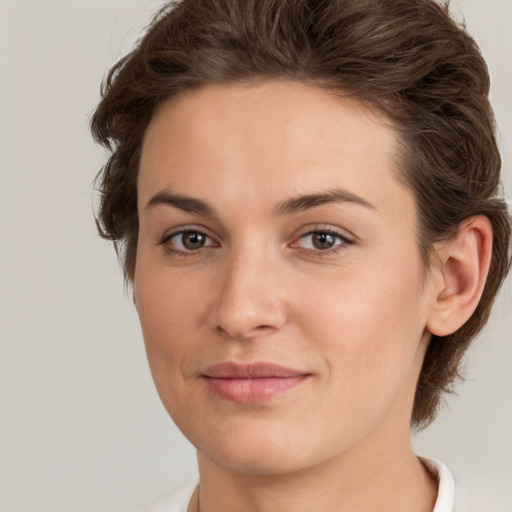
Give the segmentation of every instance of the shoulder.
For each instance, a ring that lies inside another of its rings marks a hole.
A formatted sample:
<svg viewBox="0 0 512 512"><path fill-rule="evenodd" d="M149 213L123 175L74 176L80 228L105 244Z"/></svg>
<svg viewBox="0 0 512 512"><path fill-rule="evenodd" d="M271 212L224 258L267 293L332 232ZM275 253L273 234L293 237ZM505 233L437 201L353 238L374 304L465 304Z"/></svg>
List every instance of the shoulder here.
<svg viewBox="0 0 512 512"><path fill-rule="evenodd" d="M195 479L190 482L184 487L172 495L165 499L150 507L146 508L143 512L186 512L191 498L198 483L198 479Z"/></svg>

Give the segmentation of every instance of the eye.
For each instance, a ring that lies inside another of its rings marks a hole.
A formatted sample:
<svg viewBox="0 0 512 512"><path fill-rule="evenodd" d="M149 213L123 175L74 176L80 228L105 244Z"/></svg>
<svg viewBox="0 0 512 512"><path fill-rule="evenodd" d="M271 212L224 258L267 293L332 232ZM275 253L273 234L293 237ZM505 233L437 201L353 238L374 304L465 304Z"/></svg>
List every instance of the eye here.
<svg viewBox="0 0 512 512"><path fill-rule="evenodd" d="M332 230L315 230L301 236L294 245L295 245L307 250L323 252L335 251L345 245L352 243L349 239L337 232Z"/></svg>
<svg viewBox="0 0 512 512"><path fill-rule="evenodd" d="M190 252L197 251L205 247L216 245L215 244L212 239L200 231L194 230L187 230L172 234L164 238L161 244L165 244L171 252Z"/></svg>

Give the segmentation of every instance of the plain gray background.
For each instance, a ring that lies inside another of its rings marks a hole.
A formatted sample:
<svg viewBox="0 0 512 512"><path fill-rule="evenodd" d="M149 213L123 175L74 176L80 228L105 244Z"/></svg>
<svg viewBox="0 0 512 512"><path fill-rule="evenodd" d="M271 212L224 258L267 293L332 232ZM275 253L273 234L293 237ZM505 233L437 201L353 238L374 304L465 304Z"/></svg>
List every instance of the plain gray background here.
<svg viewBox="0 0 512 512"><path fill-rule="evenodd" d="M93 220L92 181L106 155L91 142L86 122L97 101L101 77L130 47L161 2L154 0L0 0L0 164L1 174L0 205L0 511L5 512L99 512L136 511L180 487L195 473L195 454L167 416L158 399L147 368L141 335L130 294L124 292L121 274L111 246L97 237ZM489 326L474 346L467 365L468 382L458 388L459 397L452 396L436 424L414 440L418 452L441 458L471 495L475 511L512 512L512 299L510 278L501 295ZM452 2L458 19L463 15L489 63L493 80L492 96L498 120L508 196L512 196L512 63L512 0L461 0Z"/></svg>

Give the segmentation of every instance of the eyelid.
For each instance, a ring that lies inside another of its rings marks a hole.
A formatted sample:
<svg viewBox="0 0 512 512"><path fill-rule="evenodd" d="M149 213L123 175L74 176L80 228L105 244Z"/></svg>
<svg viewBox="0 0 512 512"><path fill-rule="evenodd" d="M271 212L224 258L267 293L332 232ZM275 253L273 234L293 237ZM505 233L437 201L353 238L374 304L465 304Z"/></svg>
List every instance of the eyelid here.
<svg viewBox="0 0 512 512"><path fill-rule="evenodd" d="M178 234L186 232L197 232L201 233L210 238L215 238L215 236L210 229L202 225L196 224L184 224L182 225L178 225L172 228L167 229L164 233L160 238L162 241Z"/></svg>
<svg viewBox="0 0 512 512"><path fill-rule="evenodd" d="M184 226L179 226L168 231L160 238L156 245L162 245L167 247L170 252L192 254L200 252L203 249L219 245L219 243L209 229L203 226L193 225L182 225ZM202 247L195 250L185 250L177 248L171 248L169 242L174 237L189 232L193 232L200 233L213 243L208 243Z"/></svg>
<svg viewBox="0 0 512 512"><path fill-rule="evenodd" d="M301 250L301 251L314 256L325 256L331 254L335 254L340 251L346 249L347 245L352 245L355 241L356 237L348 234L346 230L327 224L316 224L302 228L293 236L293 240L289 247ZM323 249L300 247L300 241L306 237L311 236L316 233L327 233L341 240L330 248Z"/></svg>
<svg viewBox="0 0 512 512"><path fill-rule="evenodd" d="M295 232L292 237L294 241L296 241L303 237L314 233L321 232L330 233L334 235L338 236L348 243L354 243L357 239L357 237L345 229L335 226L331 224L326 224L314 223L316 224L309 225L302 227Z"/></svg>

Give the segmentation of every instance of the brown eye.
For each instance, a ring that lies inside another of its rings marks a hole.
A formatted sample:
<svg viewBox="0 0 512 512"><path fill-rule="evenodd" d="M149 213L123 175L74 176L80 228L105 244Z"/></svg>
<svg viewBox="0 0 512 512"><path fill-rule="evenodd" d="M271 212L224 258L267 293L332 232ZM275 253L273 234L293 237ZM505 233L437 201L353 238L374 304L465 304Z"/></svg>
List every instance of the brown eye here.
<svg viewBox="0 0 512 512"><path fill-rule="evenodd" d="M339 233L331 230L316 230L305 234L296 242L296 246L312 251L323 252L331 252L342 248L347 245L352 243L351 241Z"/></svg>
<svg viewBox="0 0 512 512"><path fill-rule="evenodd" d="M332 234L327 232L316 232L311 235L312 239L311 240L313 247L320 250L330 249L336 244L336 238L340 238Z"/></svg>
<svg viewBox="0 0 512 512"><path fill-rule="evenodd" d="M189 231L181 234L181 242L184 248L188 250L196 250L202 248L205 244L206 240L206 236L200 232L194 231Z"/></svg>
<svg viewBox="0 0 512 512"><path fill-rule="evenodd" d="M162 243L167 245L168 249L172 251L189 252L197 251L205 247L216 245L211 238L202 232L193 230L187 230L171 235L164 239Z"/></svg>

